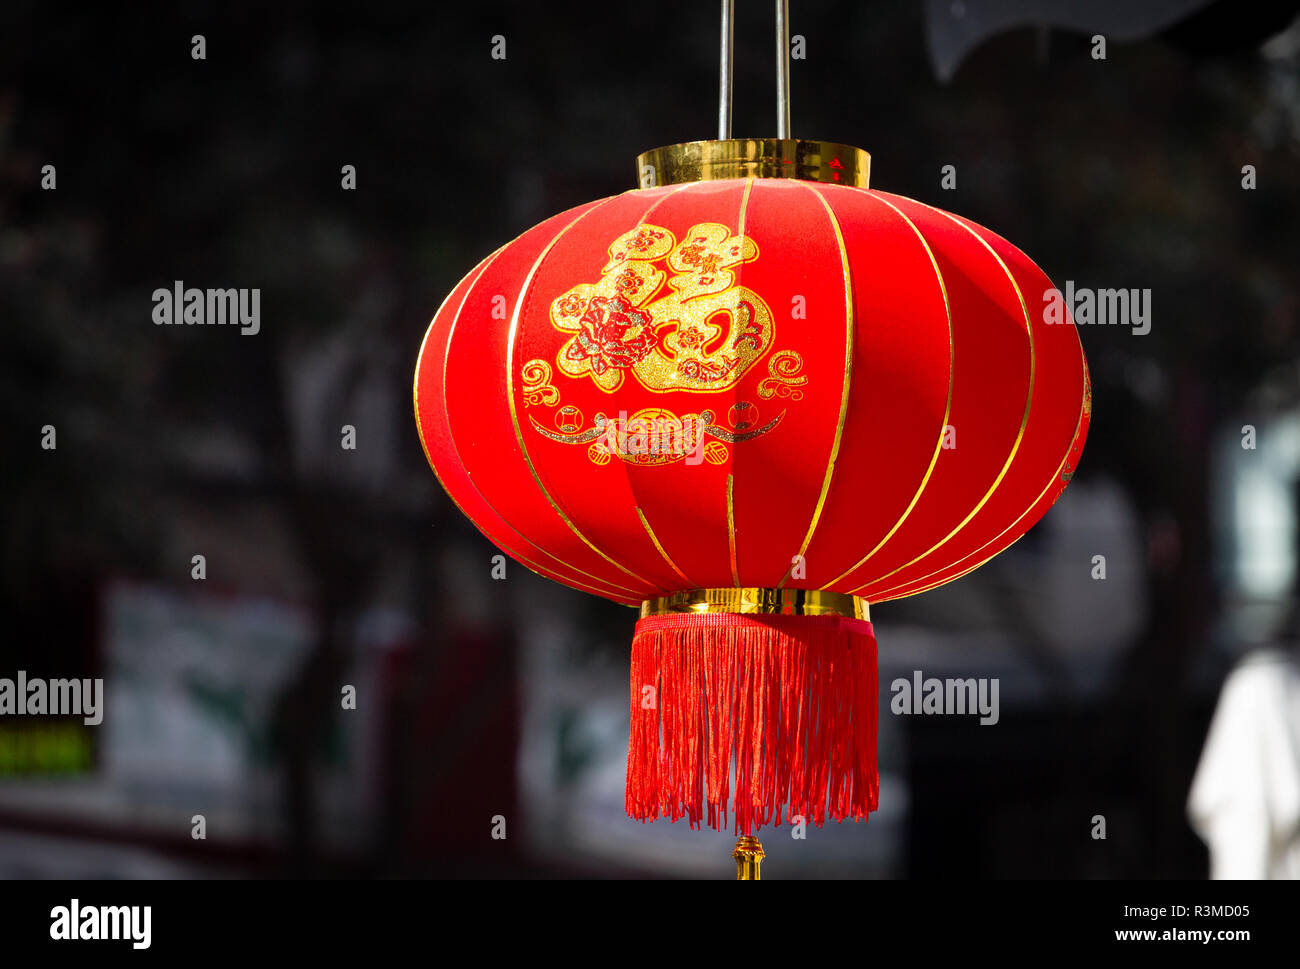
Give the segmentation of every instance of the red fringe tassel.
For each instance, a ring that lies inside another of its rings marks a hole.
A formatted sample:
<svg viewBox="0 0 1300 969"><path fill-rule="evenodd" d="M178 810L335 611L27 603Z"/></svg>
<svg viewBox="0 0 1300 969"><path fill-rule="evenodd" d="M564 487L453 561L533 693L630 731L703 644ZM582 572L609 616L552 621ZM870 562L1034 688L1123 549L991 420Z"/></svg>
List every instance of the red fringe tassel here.
<svg viewBox="0 0 1300 969"><path fill-rule="evenodd" d="M643 821L687 818L694 829L704 821L717 831L727 826L730 800L737 834L748 835L761 826L799 817L819 827L825 818L862 820L878 806L876 644L870 621L833 616L758 616L727 614L674 614L642 618L636 626L631 659L631 723L626 788L626 813Z"/></svg>

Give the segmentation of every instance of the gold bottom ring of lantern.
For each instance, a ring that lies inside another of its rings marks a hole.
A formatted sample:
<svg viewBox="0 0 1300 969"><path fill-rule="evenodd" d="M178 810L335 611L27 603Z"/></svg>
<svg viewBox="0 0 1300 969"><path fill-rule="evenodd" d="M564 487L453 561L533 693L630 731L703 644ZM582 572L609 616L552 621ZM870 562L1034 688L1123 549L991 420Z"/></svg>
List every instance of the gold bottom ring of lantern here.
<svg viewBox="0 0 1300 969"><path fill-rule="evenodd" d="M868 601L856 596L828 591L748 587L729 587L681 591L643 601L640 613L641 618L671 614L727 613L749 615L793 615L816 616L834 615L870 621Z"/></svg>

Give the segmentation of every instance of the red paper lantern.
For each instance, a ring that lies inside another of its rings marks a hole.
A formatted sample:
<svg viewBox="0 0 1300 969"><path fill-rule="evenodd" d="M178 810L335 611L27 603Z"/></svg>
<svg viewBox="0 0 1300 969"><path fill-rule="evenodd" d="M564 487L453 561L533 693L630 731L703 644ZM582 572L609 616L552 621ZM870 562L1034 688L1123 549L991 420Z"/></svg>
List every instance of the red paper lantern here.
<svg viewBox="0 0 1300 969"><path fill-rule="evenodd" d="M862 818L877 805L875 644L866 605L923 592L968 573L1016 540L1042 516L1068 484L1083 445L1092 406L1086 364L1074 325L1047 324L1041 311L1051 282L1021 251L985 228L923 203L867 188L868 155L856 149L816 142L736 140L676 146L641 157L663 184L579 206L537 225L484 260L457 285L433 320L421 349L415 383L416 421L431 464L448 493L493 543L530 569L570 586L643 608L633 642L627 806L631 816L726 825L730 806L739 833L800 814L808 820Z"/></svg>

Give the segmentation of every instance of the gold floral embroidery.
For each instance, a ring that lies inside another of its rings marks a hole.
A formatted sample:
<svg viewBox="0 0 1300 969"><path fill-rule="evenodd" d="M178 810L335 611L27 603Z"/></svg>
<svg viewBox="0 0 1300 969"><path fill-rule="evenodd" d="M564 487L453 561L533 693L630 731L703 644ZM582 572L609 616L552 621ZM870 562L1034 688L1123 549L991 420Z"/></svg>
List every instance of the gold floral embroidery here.
<svg viewBox="0 0 1300 969"><path fill-rule="evenodd" d="M552 385L552 370L549 364L540 359L533 359L524 364L522 370L524 407L536 404L547 406L554 406L560 402L560 391Z"/></svg>
<svg viewBox="0 0 1300 969"><path fill-rule="evenodd" d="M769 376L762 379L758 386L758 394L761 398L768 399L776 396L797 401L803 399L803 392L794 388L806 385L809 377L802 374L803 362L801 355L797 351L787 350L774 354L768 361Z"/></svg>
<svg viewBox="0 0 1300 969"><path fill-rule="evenodd" d="M657 393L678 390L716 392L730 389L772 344L774 326L770 310L754 290L736 284L734 268L759 257L757 244L750 238L732 235L727 225L704 223L693 226L680 243L667 228L642 223L609 245L609 258L599 282L578 284L552 302L549 316L556 329L573 334L555 356L560 372L574 378L589 377L605 392L617 391L629 373L645 388Z"/></svg>

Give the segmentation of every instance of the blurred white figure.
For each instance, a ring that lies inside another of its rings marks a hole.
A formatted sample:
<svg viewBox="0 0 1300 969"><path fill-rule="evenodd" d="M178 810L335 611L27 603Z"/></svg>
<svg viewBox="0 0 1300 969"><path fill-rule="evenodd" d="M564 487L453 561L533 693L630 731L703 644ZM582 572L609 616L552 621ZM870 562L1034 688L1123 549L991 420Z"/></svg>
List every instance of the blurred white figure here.
<svg viewBox="0 0 1300 969"><path fill-rule="evenodd" d="M1212 879L1300 879L1300 666L1292 656L1274 648L1248 654L1230 674L1224 684L1188 799L1189 822L1210 848Z"/></svg>

